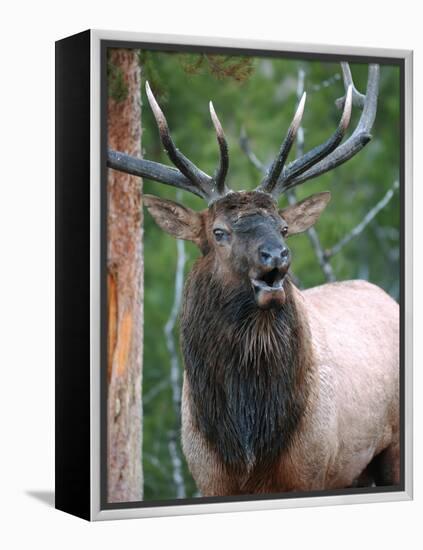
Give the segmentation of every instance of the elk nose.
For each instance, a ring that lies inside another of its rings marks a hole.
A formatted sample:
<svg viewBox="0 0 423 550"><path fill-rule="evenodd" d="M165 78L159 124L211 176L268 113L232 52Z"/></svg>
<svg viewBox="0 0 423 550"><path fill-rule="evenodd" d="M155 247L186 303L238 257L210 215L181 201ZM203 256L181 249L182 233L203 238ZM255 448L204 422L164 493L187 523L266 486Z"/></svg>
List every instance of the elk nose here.
<svg viewBox="0 0 423 550"><path fill-rule="evenodd" d="M289 254L289 250L287 247L280 245L268 246L270 245L262 245L259 249L259 260L261 265L264 266L273 268L277 267L281 267L287 261Z"/></svg>

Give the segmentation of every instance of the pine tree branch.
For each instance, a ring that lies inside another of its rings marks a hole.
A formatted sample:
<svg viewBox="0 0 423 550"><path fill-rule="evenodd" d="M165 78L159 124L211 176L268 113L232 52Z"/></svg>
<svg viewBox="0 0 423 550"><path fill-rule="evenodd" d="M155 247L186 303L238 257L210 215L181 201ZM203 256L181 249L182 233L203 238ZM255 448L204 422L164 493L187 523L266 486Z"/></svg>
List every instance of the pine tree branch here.
<svg viewBox="0 0 423 550"><path fill-rule="evenodd" d="M321 268L327 282L334 282L336 279L333 269L328 259L325 255L325 252L321 244L319 236L315 227L310 227L306 232L318 262ZM299 158L303 156L304 152L304 130L301 124L297 132L296 143L296 157ZM304 92L305 71L301 67L298 71L297 96L297 100L300 100ZM296 202L296 194L294 189L288 191L288 199L291 204Z"/></svg>
<svg viewBox="0 0 423 550"><path fill-rule="evenodd" d="M180 366L174 335L174 331L181 305L183 291L184 271L186 261L185 248L185 244L183 240L177 240L177 264L175 278L174 299L169 318L165 325L164 329L166 344L170 358L170 380L172 392L172 400L176 418L180 417L181 399ZM182 472L182 463L175 435L172 434L168 444L173 470L173 479L175 483L177 498L185 498L185 487ZM180 192L178 191L177 197L180 201Z"/></svg>
<svg viewBox="0 0 423 550"><path fill-rule="evenodd" d="M143 397L143 406L145 406L149 404L153 399L168 387L169 383L169 381L165 379L159 382L148 391Z"/></svg>
<svg viewBox="0 0 423 550"><path fill-rule="evenodd" d="M242 126L241 129L239 141L241 149L246 155L250 161L259 171L265 175L267 171L266 165L260 161L253 151L251 147L249 139L244 126Z"/></svg>
<svg viewBox="0 0 423 550"><path fill-rule="evenodd" d="M377 215L391 200L395 192L399 187L399 182L395 181L392 186L378 203L370 210L367 213L359 224L355 226L352 230L330 249L325 252L326 258L331 258L336 254L347 244L353 239L362 233L362 232L367 226Z"/></svg>

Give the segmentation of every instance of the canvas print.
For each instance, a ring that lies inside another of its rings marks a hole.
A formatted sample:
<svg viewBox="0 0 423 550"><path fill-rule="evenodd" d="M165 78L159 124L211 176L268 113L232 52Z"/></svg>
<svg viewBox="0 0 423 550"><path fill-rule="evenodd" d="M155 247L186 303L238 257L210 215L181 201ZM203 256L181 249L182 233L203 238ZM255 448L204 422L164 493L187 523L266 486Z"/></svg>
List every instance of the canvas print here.
<svg viewBox="0 0 423 550"><path fill-rule="evenodd" d="M104 506L205 502L222 499L266 498L401 490L403 483L401 408L400 310L403 288L401 265L401 126L400 67L391 61L324 56L141 45L134 47L106 47L103 61L105 157L108 161L103 180L105 245L103 249L105 311L102 422L102 501Z"/></svg>

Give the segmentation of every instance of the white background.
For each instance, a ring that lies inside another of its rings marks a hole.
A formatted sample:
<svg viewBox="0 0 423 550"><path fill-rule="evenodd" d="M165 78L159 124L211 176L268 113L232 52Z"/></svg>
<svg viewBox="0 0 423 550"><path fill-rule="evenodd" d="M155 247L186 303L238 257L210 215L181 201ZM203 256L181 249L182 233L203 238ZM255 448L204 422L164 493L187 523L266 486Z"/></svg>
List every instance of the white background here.
<svg viewBox="0 0 423 550"><path fill-rule="evenodd" d="M0 189L1 282L0 291L1 346L0 351L0 461L0 545L4 548L180 548L343 548L421 548L423 512L422 499L422 422L421 328L421 245L422 217L418 209L421 204L421 112L423 63L421 42L422 22L417 1L299 1L233 2L217 0L190 2L186 0L134 1L120 0L49 2L39 0L30 2L3 2L1 11L0 88L0 138L1 142ZM415 502L362 505L113 522L90 524L55 510L30 494L53 490L54 446L54 278L54 196L53 192L54 120L54 40L88 28L99 28L151 32L207 35L303 42L415 49L415 196L416 212L415 235L415 440Z"/></svg>

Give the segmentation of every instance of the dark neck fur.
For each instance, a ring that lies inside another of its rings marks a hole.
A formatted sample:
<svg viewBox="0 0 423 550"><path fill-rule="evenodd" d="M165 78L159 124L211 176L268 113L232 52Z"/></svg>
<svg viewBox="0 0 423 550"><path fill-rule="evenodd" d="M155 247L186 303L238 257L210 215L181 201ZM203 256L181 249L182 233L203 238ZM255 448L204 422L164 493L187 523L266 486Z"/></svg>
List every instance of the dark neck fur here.
<svg viewBox="0 0 423 550"><path fill-rule="evenodd" d="M291 283L286 281L287 300L281 311L264 311L257 308L251 289L223 285L203 263L208 259L204 258L196 264L188 279L181 321L181 339L186 371L191 391L191 413L198 428L226 466L240 472L248 470L255 466L272 464L288 446L303 414L308 394L308 365L304 349L307 342L306 328L294 299Z"/></svg>

